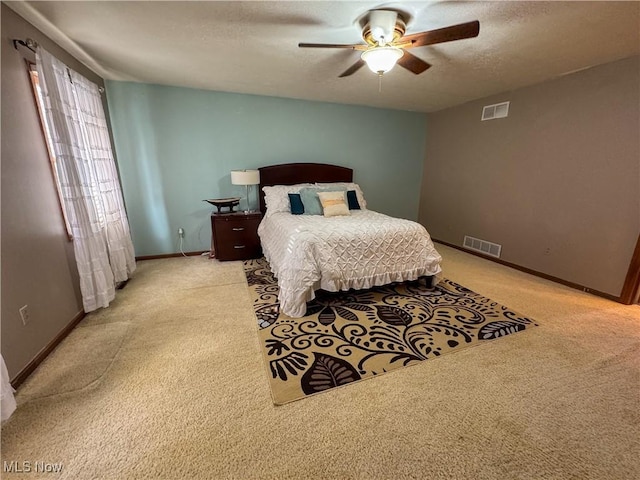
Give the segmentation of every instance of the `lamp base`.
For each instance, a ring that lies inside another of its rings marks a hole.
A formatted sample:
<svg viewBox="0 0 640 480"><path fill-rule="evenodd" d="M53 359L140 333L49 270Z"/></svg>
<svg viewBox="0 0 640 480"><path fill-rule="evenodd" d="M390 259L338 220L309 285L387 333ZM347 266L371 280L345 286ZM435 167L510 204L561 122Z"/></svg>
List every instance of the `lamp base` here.
<svg viewBox="0 0 640 480"><path fill-rule="evenodd" d="M243 213L248 214L258 213L259 211L259 207L254 209L254 205L250 197L250 187L253 185L246 185L246 207L243 211Z"/></svg>

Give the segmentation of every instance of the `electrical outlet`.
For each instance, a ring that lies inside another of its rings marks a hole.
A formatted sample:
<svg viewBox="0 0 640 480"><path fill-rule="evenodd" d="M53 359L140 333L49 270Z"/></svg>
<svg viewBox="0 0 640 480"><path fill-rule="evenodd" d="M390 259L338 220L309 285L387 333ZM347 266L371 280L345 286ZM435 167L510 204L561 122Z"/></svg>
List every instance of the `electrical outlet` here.
<svg viewBox="0 0 640 480"><path fill-rule="evenodd" d="M20 316L23 324L25 327L28 323L30 318L28 307L28 305L25 305L19 309Z"/></svg>
<svg viewBox="0 0 640 480"><path fill-rule="evenodd" d="M183 228L180 227L178 230L178 235L180 238L184 238L185 233Z"/></svg>

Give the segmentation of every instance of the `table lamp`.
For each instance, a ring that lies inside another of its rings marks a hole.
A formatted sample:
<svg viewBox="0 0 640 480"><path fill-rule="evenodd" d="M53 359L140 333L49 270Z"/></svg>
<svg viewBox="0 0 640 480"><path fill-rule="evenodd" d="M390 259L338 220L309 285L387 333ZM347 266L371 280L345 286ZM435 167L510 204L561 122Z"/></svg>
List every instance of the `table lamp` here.
<svg viewBox="0 0 640 480"><path fill-rule="evenodd" d="M246 196L247 206L245 212L246 213L252 212L251 211L249 199L249 185L258 185L260 182L260 175L258 170L232 170L231 173L231 183L234 185L246 185Z"/></svg>

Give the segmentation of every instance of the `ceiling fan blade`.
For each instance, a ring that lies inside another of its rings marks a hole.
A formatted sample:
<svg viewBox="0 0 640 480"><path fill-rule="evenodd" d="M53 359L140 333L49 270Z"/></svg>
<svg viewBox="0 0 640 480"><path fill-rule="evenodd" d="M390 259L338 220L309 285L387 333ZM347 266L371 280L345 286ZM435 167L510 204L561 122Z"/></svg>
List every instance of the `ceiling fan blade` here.
<svg viewBox="0 0 640 480"><path fill-rule="evenodd" d="M341 74L340 73L339 78L345 77L351 75L361 68L361 67L365 65L365 61L361 59L360 59Z"/></svg>
<svg viewBox="0 0 640 480"><path fill-rule="evenodd" d="M447 42L476 37L479 33L479 21L474 21L434 30L407 35L401 38L401 42L411 41L412 45L408 48L430 45Z"/></svg>
<svg viewBox="0 0 640 480"><path fill-rule="evenodd" d="M357 50L361 50L369 48L367 45L353 44L328 44L306 43L300 43L297 45L301 48L343 48Z"/></svg>
<svg viewBox="0 0 640 480"><path fill-rule="evenodd" d="M401 66L415 74L420 74L432 66L423 60L410 53L405 51L403 55L396 63Z"/></svg>

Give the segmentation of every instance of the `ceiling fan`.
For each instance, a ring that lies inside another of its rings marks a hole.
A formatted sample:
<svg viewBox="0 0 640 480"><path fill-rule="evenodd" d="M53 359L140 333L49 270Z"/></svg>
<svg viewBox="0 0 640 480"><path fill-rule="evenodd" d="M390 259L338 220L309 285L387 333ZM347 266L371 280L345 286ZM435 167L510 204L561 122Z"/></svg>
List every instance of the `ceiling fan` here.
<svg viewBox="0 0 640 480"><path fill-rule="evenodd" d="M405 35L406 21L400 13L392 10L371 10L362 18L362 37L366 44L333 44L299 43L300 48L344 48L362 51L361 58L354 64L342 73L339 77L350 76L366 64L372 71L380 76L389 71L396 63L415 74L419 74L428 69L431 65L418 57L408 52L407 49L475 37L479 35L479 21L474 21L429 31Z"/></svg>

